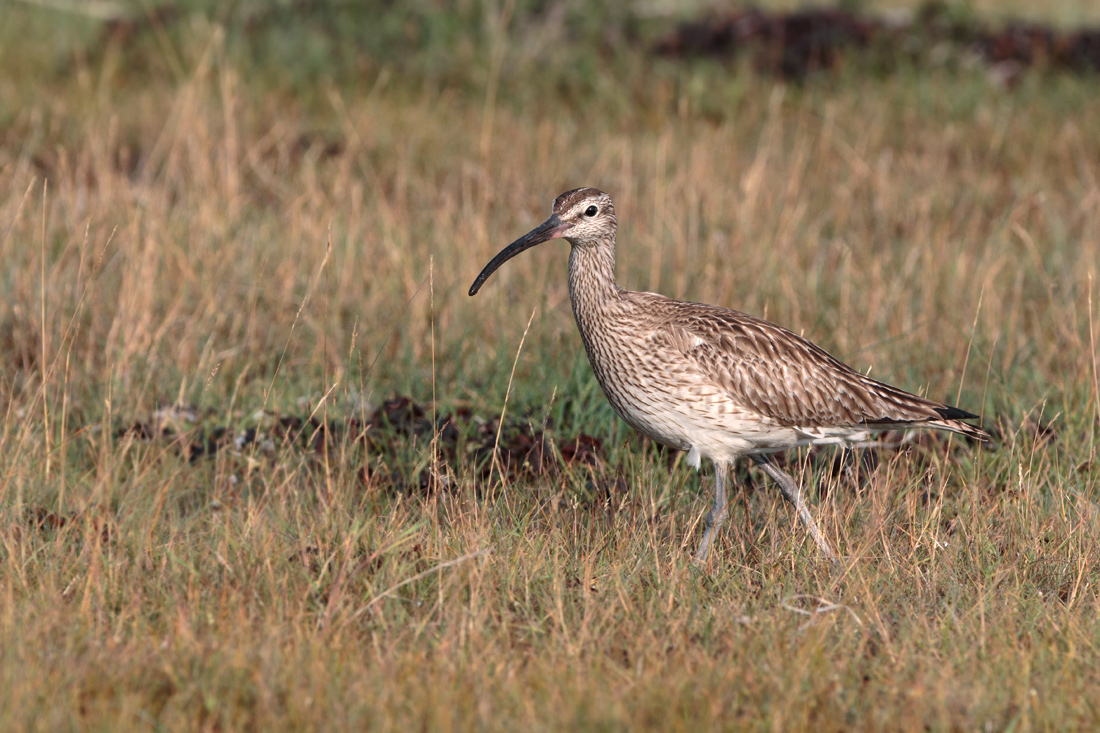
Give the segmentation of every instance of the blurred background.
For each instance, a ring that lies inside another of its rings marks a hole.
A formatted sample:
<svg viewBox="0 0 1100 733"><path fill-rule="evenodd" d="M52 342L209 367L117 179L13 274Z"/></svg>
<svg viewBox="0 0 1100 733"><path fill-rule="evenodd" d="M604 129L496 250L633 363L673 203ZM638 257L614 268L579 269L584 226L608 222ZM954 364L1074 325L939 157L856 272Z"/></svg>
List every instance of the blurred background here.
<svg viewBox="0 0 1100 733"><path fill-rule="evenodd" d="M28 395L64 348L71 383L98 393L117 385L132 411L182 399L197 404L271 381L280 360L288 367L274 384L276 401L325 392L323 373L356 393L430 395L433 347L437 399L498 399L528 315L533 341L518 367L523 380L590 381L565 297L565 244L551 245L509 264L474 302L464 290L493 252L543 218L557 192L584 184L609 190L621 211L620 280L623 285L747 310L803 332L861 366L888 365L887 376L944 400L960 389L959 365L970 347L984 366L967 403L1020 397L1032 403L1078 364L1086 276L1096 266L1096 78L1100 70L1099 7L1091 2L846 3L838 7L769 3L757 10L719 3L465 2L313 2L145 3L14 0L0 19L0 161L6 273L0 317L6 390Z"/></svg>
<svg viewBox="0 0 1100 733"><path fill-rule="evenodd" d="M321 726L392 729L1011 729L1096 728L1100 405L1100 4L1092 0L848 1L837 4L555 0L429 2L0 0L0 729L307 729ZM927 435L854 457L831 451L792 452L785 464L810 490L813 512L846 563L836 571L820 564L771 486L742 466L711 570L690 565L711 481L625 428L608 407L587 363L568 302L565 242L552 242L508 262L473 299L466 291L496 251L544 220L557 193L587 184L610 192L619 215L619 285L747 311L793 329L872 376L983 415L993 446Z"/></svg>

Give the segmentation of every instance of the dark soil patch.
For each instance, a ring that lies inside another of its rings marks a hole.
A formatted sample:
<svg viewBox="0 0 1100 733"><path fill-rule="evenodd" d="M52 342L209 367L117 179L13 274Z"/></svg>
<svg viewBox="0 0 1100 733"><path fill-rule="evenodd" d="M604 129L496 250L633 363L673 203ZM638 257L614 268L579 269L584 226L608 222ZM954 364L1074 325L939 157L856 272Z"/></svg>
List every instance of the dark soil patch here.
<svg viewBox="0 0 1100 733"><path fill-rule="evenodd" d="M861 69L890 71L902 64L915 66L942 63L944 56L970 54L986 62L994 80L1012 85L1024 69L1035 67L1080 74L1100 72L1100 28L1063 31L1044 24L1012 22L997 30L972 18L959 15L940 2L930 2L911 16L880 17L838 9L807 9L790 12L770 12L752 9L710 15L682 24L656 42L653 48L658 55L676 58L700 57L727 58L747 56L759 71L798 81L814 73L838 68L848 58Z"/></svg>

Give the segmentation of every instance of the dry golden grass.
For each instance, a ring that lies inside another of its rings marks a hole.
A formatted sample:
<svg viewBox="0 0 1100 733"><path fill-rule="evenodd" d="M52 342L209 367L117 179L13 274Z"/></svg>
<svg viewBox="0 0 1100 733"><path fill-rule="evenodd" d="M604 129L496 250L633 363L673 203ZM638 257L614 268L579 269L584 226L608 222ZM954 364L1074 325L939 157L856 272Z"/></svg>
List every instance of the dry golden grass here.
<svg viewBox="0 0 1100 733"><path fill-rule="evenodd" d="M1030 76L1012 93L992 87L980 72L905 74L889 79L829 78L800 89L711 67L617 67L590 82L600 94L582 104L503 69L496 92L413 87L386 69L354 90L321 84L312 98L251 90L224 52L220 30L196 24L176 83L127 87L107 62L40 87L0 137L0 513L0 727L7 729L575 729L1003 729L1091 728L1100 717L1097 465L1100 224L1100 100L1095 79ZM791 456L792 467L823 486L813 510L846 562L827 568L773 487L748 474L708 574L689 564L710 485L615 422L587 369L566 298L564 243L551 244L509 263L475 300L464 293L484 261L543 218L555 194L581 184L611 191L621 218L619 278L622 285L746 310L793 328L876 377L982 412L1000 436L992 452L941 439L882 453L878 467L833 475L819 456ZM533 481L485 481L469 460L440 465L427 435L384 457L348 438L319 453L281 444L230 449L191 463L171 439L144 440L122 429L168 405L192 405L204 423L265 428L259 409L342 418L400 392L444 412L462 404L487 417L500 411L515 360L509 410L537 424L550 414L556 439L594 432L609 446L600 466L561 468ZM430 492L398 490L426 467L447 486ZM629 491L603 494L591 487L621 474Z"/></svg>

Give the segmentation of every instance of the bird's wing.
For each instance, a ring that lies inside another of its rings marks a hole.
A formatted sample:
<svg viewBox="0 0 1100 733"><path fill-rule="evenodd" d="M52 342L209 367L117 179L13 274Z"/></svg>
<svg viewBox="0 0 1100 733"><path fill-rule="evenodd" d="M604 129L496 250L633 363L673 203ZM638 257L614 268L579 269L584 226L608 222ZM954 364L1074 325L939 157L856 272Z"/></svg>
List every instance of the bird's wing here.
<svg viewBox="0 0 1100 733"><path fill-rule="evenodd" d="M669 316L650 333L665 348L675 349L741 405L790 427L809 427L951 422L976 416L906 392L858 373L809 341L772 323L735 311L679 301L667 301ZM959 430L950 424L941 426Z"/></svg>

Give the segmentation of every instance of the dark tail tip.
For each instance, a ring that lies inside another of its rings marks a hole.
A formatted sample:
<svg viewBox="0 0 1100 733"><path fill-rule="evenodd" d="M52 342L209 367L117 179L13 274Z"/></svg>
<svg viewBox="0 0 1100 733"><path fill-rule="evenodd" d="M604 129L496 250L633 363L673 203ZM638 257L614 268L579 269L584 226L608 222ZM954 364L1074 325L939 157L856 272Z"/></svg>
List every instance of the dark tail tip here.
<svg viewBox="0 0 1100 733"><path fill-rule="evenodd" d="M965 420L978 419L980 416L961 409L956 407L946 406L942 406L935 410L944 420Z"/></svg>
<svg viewBox="0 0 1100 733"><path fill-rule="evenodd" d="M979 419L980 416L956 407L942 406L935 410L944 420L950 424L949 428L981 443L992 443L992 438L986 431L979 427L962 421Z"/></svg>

